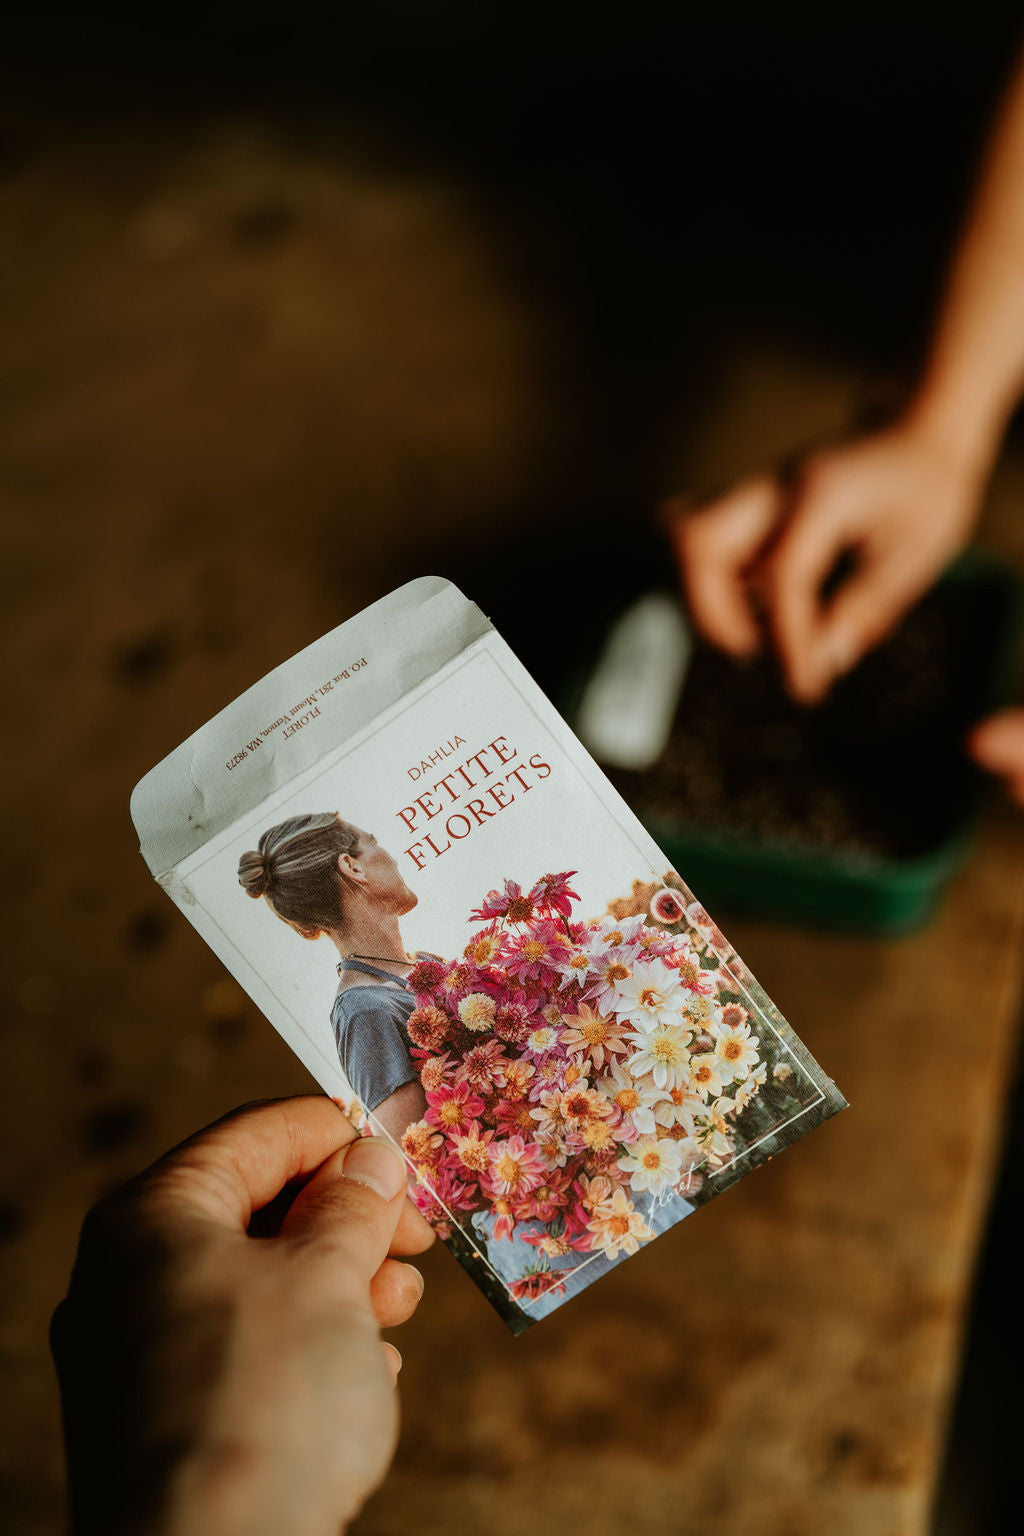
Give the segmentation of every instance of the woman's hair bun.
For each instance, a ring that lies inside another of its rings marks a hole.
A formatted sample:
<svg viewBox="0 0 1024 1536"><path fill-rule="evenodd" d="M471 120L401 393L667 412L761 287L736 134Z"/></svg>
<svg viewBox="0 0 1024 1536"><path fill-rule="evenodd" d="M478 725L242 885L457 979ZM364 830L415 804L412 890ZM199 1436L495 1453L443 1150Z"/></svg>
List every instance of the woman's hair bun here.
<svg viewBox="0 0 1024 1536"><path fill-rule="evenodd" d="M238 873L239 883L251 898L259 898L265 894L270 884L270 877L264 854L257 851L249 851L242 855L239 862Z"/></svg>
<svg viewBox="0 0 1024 1536"><path fill-rule="evenodd" d="M343 918L338 858L358 848L360 831L342 820L337 812L298 814L266 830L259 839L257 850L244 853L238 862L238 882L251 898L265 897L274 913L306 938L337 929Z"/></svg>

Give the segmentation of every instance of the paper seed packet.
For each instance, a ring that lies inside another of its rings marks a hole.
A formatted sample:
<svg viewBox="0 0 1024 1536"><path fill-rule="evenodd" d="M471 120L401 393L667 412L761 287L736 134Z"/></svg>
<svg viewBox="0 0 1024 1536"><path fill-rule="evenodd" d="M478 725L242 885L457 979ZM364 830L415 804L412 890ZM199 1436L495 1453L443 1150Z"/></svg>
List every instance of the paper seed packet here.
<svg viewBox="0 0 1024 1536"><path fill-rule="evenodd" d="M144 858L157 880L360 1131L392 1137L407 1158L412 1198L515 1333L523 1331L846 1104L715 925L482 612L445 579L421 578L388 595L264 677L160 763L136 786L131 807Z"/></svg>

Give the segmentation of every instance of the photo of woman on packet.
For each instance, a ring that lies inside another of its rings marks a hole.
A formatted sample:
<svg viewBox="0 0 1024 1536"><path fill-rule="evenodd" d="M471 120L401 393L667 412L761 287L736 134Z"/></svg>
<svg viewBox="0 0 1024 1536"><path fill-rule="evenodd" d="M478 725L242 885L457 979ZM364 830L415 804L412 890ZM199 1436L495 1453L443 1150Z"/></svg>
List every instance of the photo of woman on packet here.
<svg viewBox="0 0 1024 1536"><path fill-rule="evenodd" d="M273 912L305 939L330 938L338 952L338 985L330 1013L341 1067L358 1101L398 1143L409 1125L421 1119L427 1106L405 1029L416 1002L404 979L421 956L407 954L401 936L399 921L417 905L418 898L404 881L394 858L369 834L332 812L294 816L264 831L256 850L243 853L238 866L238 882L252 899L264 898Z"/></svg>

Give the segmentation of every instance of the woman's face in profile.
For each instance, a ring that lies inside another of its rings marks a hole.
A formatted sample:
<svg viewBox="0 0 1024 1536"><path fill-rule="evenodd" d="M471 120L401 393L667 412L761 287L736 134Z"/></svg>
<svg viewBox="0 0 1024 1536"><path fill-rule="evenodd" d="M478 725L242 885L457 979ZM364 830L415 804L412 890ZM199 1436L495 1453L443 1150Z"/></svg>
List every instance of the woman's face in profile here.
<svg viewBox="0 0 1024 1536"><path fill-rule="evenodd" d="M410 911L417 905L418 897L406 883L393 856L377 842L375 836L360 829L358 844L352 856L364 874L366 891L384 911L400 916Z"/></svg>

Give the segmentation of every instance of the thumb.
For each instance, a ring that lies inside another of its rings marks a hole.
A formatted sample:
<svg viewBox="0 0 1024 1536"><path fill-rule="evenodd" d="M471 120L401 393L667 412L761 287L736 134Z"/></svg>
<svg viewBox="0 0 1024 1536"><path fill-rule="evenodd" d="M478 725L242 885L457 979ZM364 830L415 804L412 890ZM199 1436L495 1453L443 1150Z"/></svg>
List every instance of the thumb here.
<svg viewBox="0 0 1024 1536"><path fill-rule="evenodd" d="M690 612L698 629L714 644L736 657L752 656L762 648L762 634L750 602L746 577L782 516L782 491L776 477L764 475L740 484L716 500L698 508L688 508L681 497L667 504L663 513L674 545Z"/></svg>
<svg viewBox="0 0 1024 1536"><path fill-rule="evenodd" d="M293 1202L281 1227L281 1236L319 1247L330 1264L345 1270L345 1278L364 1291L386 1257L405 1203L406 1167L401 1153L382 1136L363 1137L344 1147L324 1162Z"/></svg>

